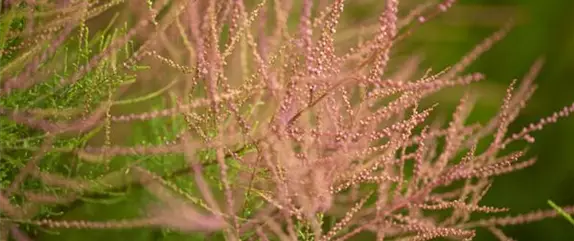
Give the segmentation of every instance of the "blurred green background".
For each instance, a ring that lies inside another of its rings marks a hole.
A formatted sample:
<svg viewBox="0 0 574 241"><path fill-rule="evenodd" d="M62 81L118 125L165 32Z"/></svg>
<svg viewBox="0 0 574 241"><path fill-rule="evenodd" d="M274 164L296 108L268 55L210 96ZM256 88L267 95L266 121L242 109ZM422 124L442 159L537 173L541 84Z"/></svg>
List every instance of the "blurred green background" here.
<svg viewBox="0 0 574 241"><path fill-rule="evenodd" d="M459 0L452 9L424 25L404 43L407 47L398 54L423 54L423 67L431 67L436 70L449 66L459 61L462 56L512 18L516 25L506 37L472 64L468 71L484 73L488 79L470 87L471 91L479 94L480 98L470 119L487 120L498 111L507 87L513 79L520 80L535 61L541 57L545 59L545 63L535 83L538 87L537 91L511 127L511 133L574 102L574 5L573 0ZM533 134L537 141L529 150L529 155L538 157L537 163L532 167L497 178L482 204L509 207L513 215L540 209L548 209L547 200L552 200L561 205L574 205L574 118L572 116ZM539 222L503 228L504 233L516 240L529 241L559 241L574 240L574 227L563 219L557 218ZM384 5L384 1L349 1L346 16L359 24L365 19L371 19L378 14ZM450 112L461 96L460 91L442 93L437 101ZM479 231L476 241L497 240L494 236L487 232ZM402 11L426 1L401 1ZM444 116L450 113L444 110Z"/></svg>
<svg viewBox="0 0 574 241"><path fill-rule="evenodd" d="M469 70L484 72L488 79L479 85L485 86L487 90L480 93L480 98L475 113L480 120L482 116L490 116L496 111L506 88L513 79L520 79L538 57L545 57L545 65L535 82L538 88L534 96L512 127L511 132L574 102L574 11L574 1L568 0L463 0L458 2L458 6L429 24L415 40L424 54L426 62L438 67L442 67L454 63L475 45L494 31L508 19L513 18L518 23L505 39L496 45L473 64ZM548 209L547 199L551 199L560 205L574 204L574 118L570 117L547 127L534 135L536 142L530 150L530 154L538 157L538 162L532 167L496 179L483 204L510 207L512 213L522 213L538 209ZM557 241L574 240L574 227L563 219L553 219L534 223L504 228L505 234L517 240L527 241L532 240ZM480 233L476 240L497 240L487 233Z"/></svg>

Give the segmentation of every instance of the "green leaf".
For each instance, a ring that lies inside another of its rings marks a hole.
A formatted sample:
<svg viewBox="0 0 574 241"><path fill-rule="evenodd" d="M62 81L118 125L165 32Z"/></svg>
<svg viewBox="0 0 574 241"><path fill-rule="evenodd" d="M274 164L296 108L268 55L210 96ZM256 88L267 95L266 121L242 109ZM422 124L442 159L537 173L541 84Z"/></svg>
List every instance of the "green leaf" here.
<svg viewBox="0 0 574 241"><path fill-rule="evenodd" d="M574 218L564 210L553 202L554 201L548 200L548 203L551 207L557 211L557 213L561 215L568 221L573 225L574 225Z"/></svg>

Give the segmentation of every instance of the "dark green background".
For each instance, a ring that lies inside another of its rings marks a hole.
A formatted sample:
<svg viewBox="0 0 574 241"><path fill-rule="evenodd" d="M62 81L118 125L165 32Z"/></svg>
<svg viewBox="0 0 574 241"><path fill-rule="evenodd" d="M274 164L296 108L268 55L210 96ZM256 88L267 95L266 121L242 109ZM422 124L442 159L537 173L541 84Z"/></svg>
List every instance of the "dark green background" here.
<svg viewBox="0 0 574 241"><path fill-rule="evenodd" d="M535 82L538 86L537 92L512 127L510 131L516 131L521 127L574 102L574 1L566 0L477 0L473 1L458 1L461 6L515 7L519 14L517 26L510 32L508 36L472 65L471 70L485 73L488 78L483 85L490 89L481 93L483 104L479 104L475 111L476 115L491 115L499 103L505 88L514 79L520 79L537 58L544 57L546 62L539 76ZM494 204L511 208L512 213L522 213L537 209L546 209L548 198L560 205L574 205L574 117L570 117L539 132L535 133L536 142L530 150L529 154L538 156L538 162L532 167L521 171L497 178L491 190L484 200L484 204ZM451 64L481 40L497 29L495 25L486 26L477 24L461 26L449 21L459 19L473 21L473 14L460 15L453 9L452 15L447 14L428 26L428 32L437 28L447 41L441 42L438 36L434 42L420 39L420 43L425 51L428 62L441 66ZM563 219L555 219L503 229L510 236L521 241L538 240L551 241L574 240L574 227ZM481 233L477 240L496 240L493 236ZM489 19L502 19L499 15L483 16ZM494 101L495 105L487 104Z"/></svg>
<svg viewBox="0 0 574 241"><path fill-rule="evenodd" d="M432 67L436 70L454 64L477 44L501 27L507 20L514 19L517 23L508 36L472 64L468 71L481 72L487 76L486 80L469 88L472 91L479 93L480 98L470 119L486 120L494 115L498 110L507 87L513 79L521 79L535 61L542 56L546 60L544 66L535 82L538 88L532 99L512 126L510 132L519 131L521 127L548 115L574 102L574 1L568 0L460 0L453 9L426 24L407 40L404 48L399 54L422 53L424 67ZM569 117L534 134L536 141L529 150L528 156L538 156L538 162L532 167L497 178L482 204L509 207L513 215L540 209L548 209L547 199L553 200L559 205L574 205L574 117ZM574 240L574 226L563 219L557 218L539 222L503 228L507 235L517 240L528 241L559 241ZM348 3L347 16L359 23L378 14L384 3L357 1ZM462 93L455 91L446 91L437 100L443 108L446 101L450 111ZM476 240L497 240L490 233L480 231ZM424 1L408 1L410 7Z"/></svg>

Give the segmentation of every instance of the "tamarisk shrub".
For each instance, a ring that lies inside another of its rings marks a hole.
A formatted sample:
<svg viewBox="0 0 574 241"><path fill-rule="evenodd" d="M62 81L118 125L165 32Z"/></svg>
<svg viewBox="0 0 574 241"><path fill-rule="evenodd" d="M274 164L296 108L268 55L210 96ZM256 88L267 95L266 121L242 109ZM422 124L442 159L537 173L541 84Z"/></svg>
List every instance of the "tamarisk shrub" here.
<svg viewBox="0 0 574 241"><path fill-rule="evenodd" d="M470 92L464 95L446 127L431 120L436 105L428 105L427 97L449 87L470 85L485 78L482 74L464 72L467 67L512 29L509 23L477 45L450 68L438 71L425 70L416 57L400 64L392 50L420 26L452 7L454 0L425 4L404 14L398 0L382 1L379 17L364 31L341 26L343 11L352 1L226 1L206 0L184 1L115 1L10 1L2 7L0 38L1 187L1 239L30 240L42 237L42 230L159 228L190 235L201 233L207 238L223 237L227 240L346 240L360 233L371 233L379 240L429 240L442 237L471 241L479 227L489 231L502 240L509 240L500 227L558 216L555 210L534 212L512 217L496 216L508 209L479 204L495 177L531 166L536 161L525 157L526 150L512 151L506 147L518 141L535 142L530 134L574 112L574 103L516 133L508 133L508 128L535 90L533 82L544 61L538 59L524 78L509 85L499 113L486 124L466 122L476 98ZM148 195L140 213L107 220L81 220L66 218L64 213L88 200L105 204L112 195L128 195L135 189L143 189ZM472 213L489 213L490 219L473 218ZM346 29L347 40L340 40L339 28ZM564 213L574 213L574 206L562 207ZM478 144L489 140L484 149Z"/></svg>

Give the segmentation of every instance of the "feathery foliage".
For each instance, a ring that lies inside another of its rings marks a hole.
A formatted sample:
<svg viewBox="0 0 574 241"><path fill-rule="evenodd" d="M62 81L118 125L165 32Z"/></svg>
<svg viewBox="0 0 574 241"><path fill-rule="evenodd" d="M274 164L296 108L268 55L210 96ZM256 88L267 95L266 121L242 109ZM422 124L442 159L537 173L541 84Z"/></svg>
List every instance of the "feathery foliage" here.
<svg viewBox="0 0 574 241"><path fill-rule="evenodd" d="M1 7L0 34L0 233L1 239L26 240L62 239L64 232L87 232L102 240L103 233L92 230L113 230L133 238L254 240L344 240L360 234L370 234L378 240L429 240L442 237L470 241L479 227L489 231L502 240L509 240L500 227L574 213L574 206L507 217L498 216L509 209L479 204L496 177L534 165L535 159L526 156L526 149L516 150L507 147L521 142L534 143L531 133L574 113L574 103L512 134L507 130L535 90L533 82L544 61L537 60L525 77L509 86L499 113L486 123L466 123L476 99L472 92L466 93L447 123L433 120L436 103L429 103L428 97L450 87L470 85L485 78L481 73L467 73L466 68L512 29L510 22L487 38L451 67L437 71L425 68L417 57L402 58L392 51L421 26L452 7L454 0L424 4L404 14L398 0L385 0L377 20L360 31L340 22L348 1L232 1L206 0L184 1L9 1ZM107 212L104 220L77 219L81 204ZM112 210L129 206L119 214Z"/></svg>

